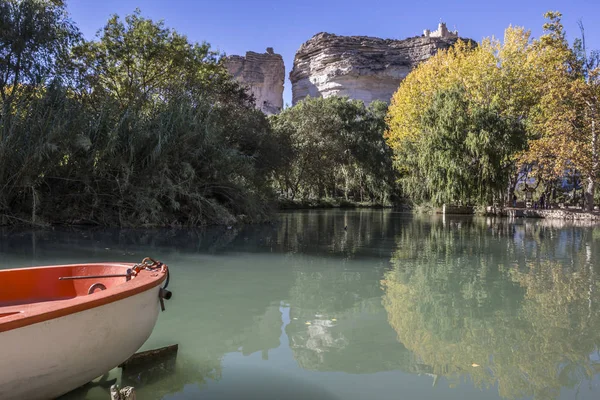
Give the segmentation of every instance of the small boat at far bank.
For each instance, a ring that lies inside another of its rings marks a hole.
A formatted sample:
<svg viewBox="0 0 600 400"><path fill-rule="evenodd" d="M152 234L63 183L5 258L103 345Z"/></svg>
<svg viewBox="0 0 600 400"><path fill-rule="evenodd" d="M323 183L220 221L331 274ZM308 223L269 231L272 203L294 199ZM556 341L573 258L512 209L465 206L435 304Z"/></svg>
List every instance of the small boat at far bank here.
<svg viewBox="0 0 600 400"><path fill-rule="evenodd" d="M0 270L0 399L6 400L13 399L42 400L55 398L89 382L125 361L139 349L149 337L156 323L160 308L164 309L163 299L170 299L171 293L165 289L168 282L168 267L147 257L140 264L124 263L104 263L50 266L16 269Z"/></svg>

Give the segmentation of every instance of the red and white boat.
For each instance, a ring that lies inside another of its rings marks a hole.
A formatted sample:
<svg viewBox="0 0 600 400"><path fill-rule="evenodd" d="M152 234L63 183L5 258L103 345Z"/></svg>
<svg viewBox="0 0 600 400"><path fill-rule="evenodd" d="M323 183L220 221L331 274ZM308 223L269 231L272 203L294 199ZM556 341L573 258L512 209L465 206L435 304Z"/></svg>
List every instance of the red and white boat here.
<svg viewBox="0 0 600 400"><path fill-rule="evenodd" d="M155 325L163 299L170 299L170 292L165 289L168 282L168 267L147 257L141 264L117 263L66 265L0 270L0 399L6 400L13 399L42 400L55 398L83 385L104 374L126 360L138 350L149 337Z"/></svg>

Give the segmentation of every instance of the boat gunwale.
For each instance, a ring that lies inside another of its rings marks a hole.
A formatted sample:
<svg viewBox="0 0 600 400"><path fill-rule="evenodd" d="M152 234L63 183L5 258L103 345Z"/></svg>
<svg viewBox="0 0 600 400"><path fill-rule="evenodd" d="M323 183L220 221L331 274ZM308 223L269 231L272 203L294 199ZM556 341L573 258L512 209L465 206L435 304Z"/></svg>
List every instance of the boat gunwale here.
<svg viewBox="0 0 600 400"><path fill-rule="evenodd" d="M160 285L167 277L166 271L156 270L151 271L142 270L133 279L92 294L47 302L34 303L23 305L0 306L0 314L17 312L11 315L5 316L0 320L0 333L55 319L102 306L142 293ZM107 262L109 263L93 263L41 266L0 270L0 278L3 272L13 272L23 270L44 270L57 268L94 267L118 267L126 270L136 265L135 263Z"/></svg>

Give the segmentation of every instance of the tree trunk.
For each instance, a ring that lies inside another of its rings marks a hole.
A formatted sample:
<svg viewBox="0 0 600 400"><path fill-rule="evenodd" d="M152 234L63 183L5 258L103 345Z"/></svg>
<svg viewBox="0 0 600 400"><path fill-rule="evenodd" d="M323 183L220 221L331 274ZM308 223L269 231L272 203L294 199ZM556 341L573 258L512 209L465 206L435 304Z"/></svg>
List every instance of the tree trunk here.
<svg viewBox="0 0 600 400"><path fill-rule="evenodd" d="M519 173L518 174L518 170L516 173L512 174L509 175L509 177L507 189L506 194L507 198L506 198L504 203L506 207L513 207L513 198L515 191Z"/></svg>
<svg viewBox="0 0 600 400"><path fill-rule="evenodd" d="M595 185L595 181L593 177L588 177L587 180L587 185L585 193L584 198L585 207L586 211L593 211L594 207L594 199Z"/></svg>
<svg viewBox="0 0 600 400"><path fill-rule="evenodd" d="M591 136L592 144L591 142L592 154L592 170L590 175L587 179L587 187L585 195L585 204L586 210L590 212L594 210L594 201L595 183L596 175L598 171L599 161L598 146L598 142L597 133L595 129L595 125L596 109L593 104L591 107Z"/></svg>

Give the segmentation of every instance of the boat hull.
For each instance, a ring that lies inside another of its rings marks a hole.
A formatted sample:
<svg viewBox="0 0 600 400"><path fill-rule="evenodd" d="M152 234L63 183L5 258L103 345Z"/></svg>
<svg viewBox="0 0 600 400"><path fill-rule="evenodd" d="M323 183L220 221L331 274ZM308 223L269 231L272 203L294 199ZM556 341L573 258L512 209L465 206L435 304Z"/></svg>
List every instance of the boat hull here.
<svg viewBox="0 0 600 400"><path fill-rule="evenodd" d="M9 400L17 399L42 400L55 398L87 383L122 363L138 350L149 337L157 321L159 310L159 286L154 286L144 291L113 302L56 318L0 333L0 399Z"/></svg>

